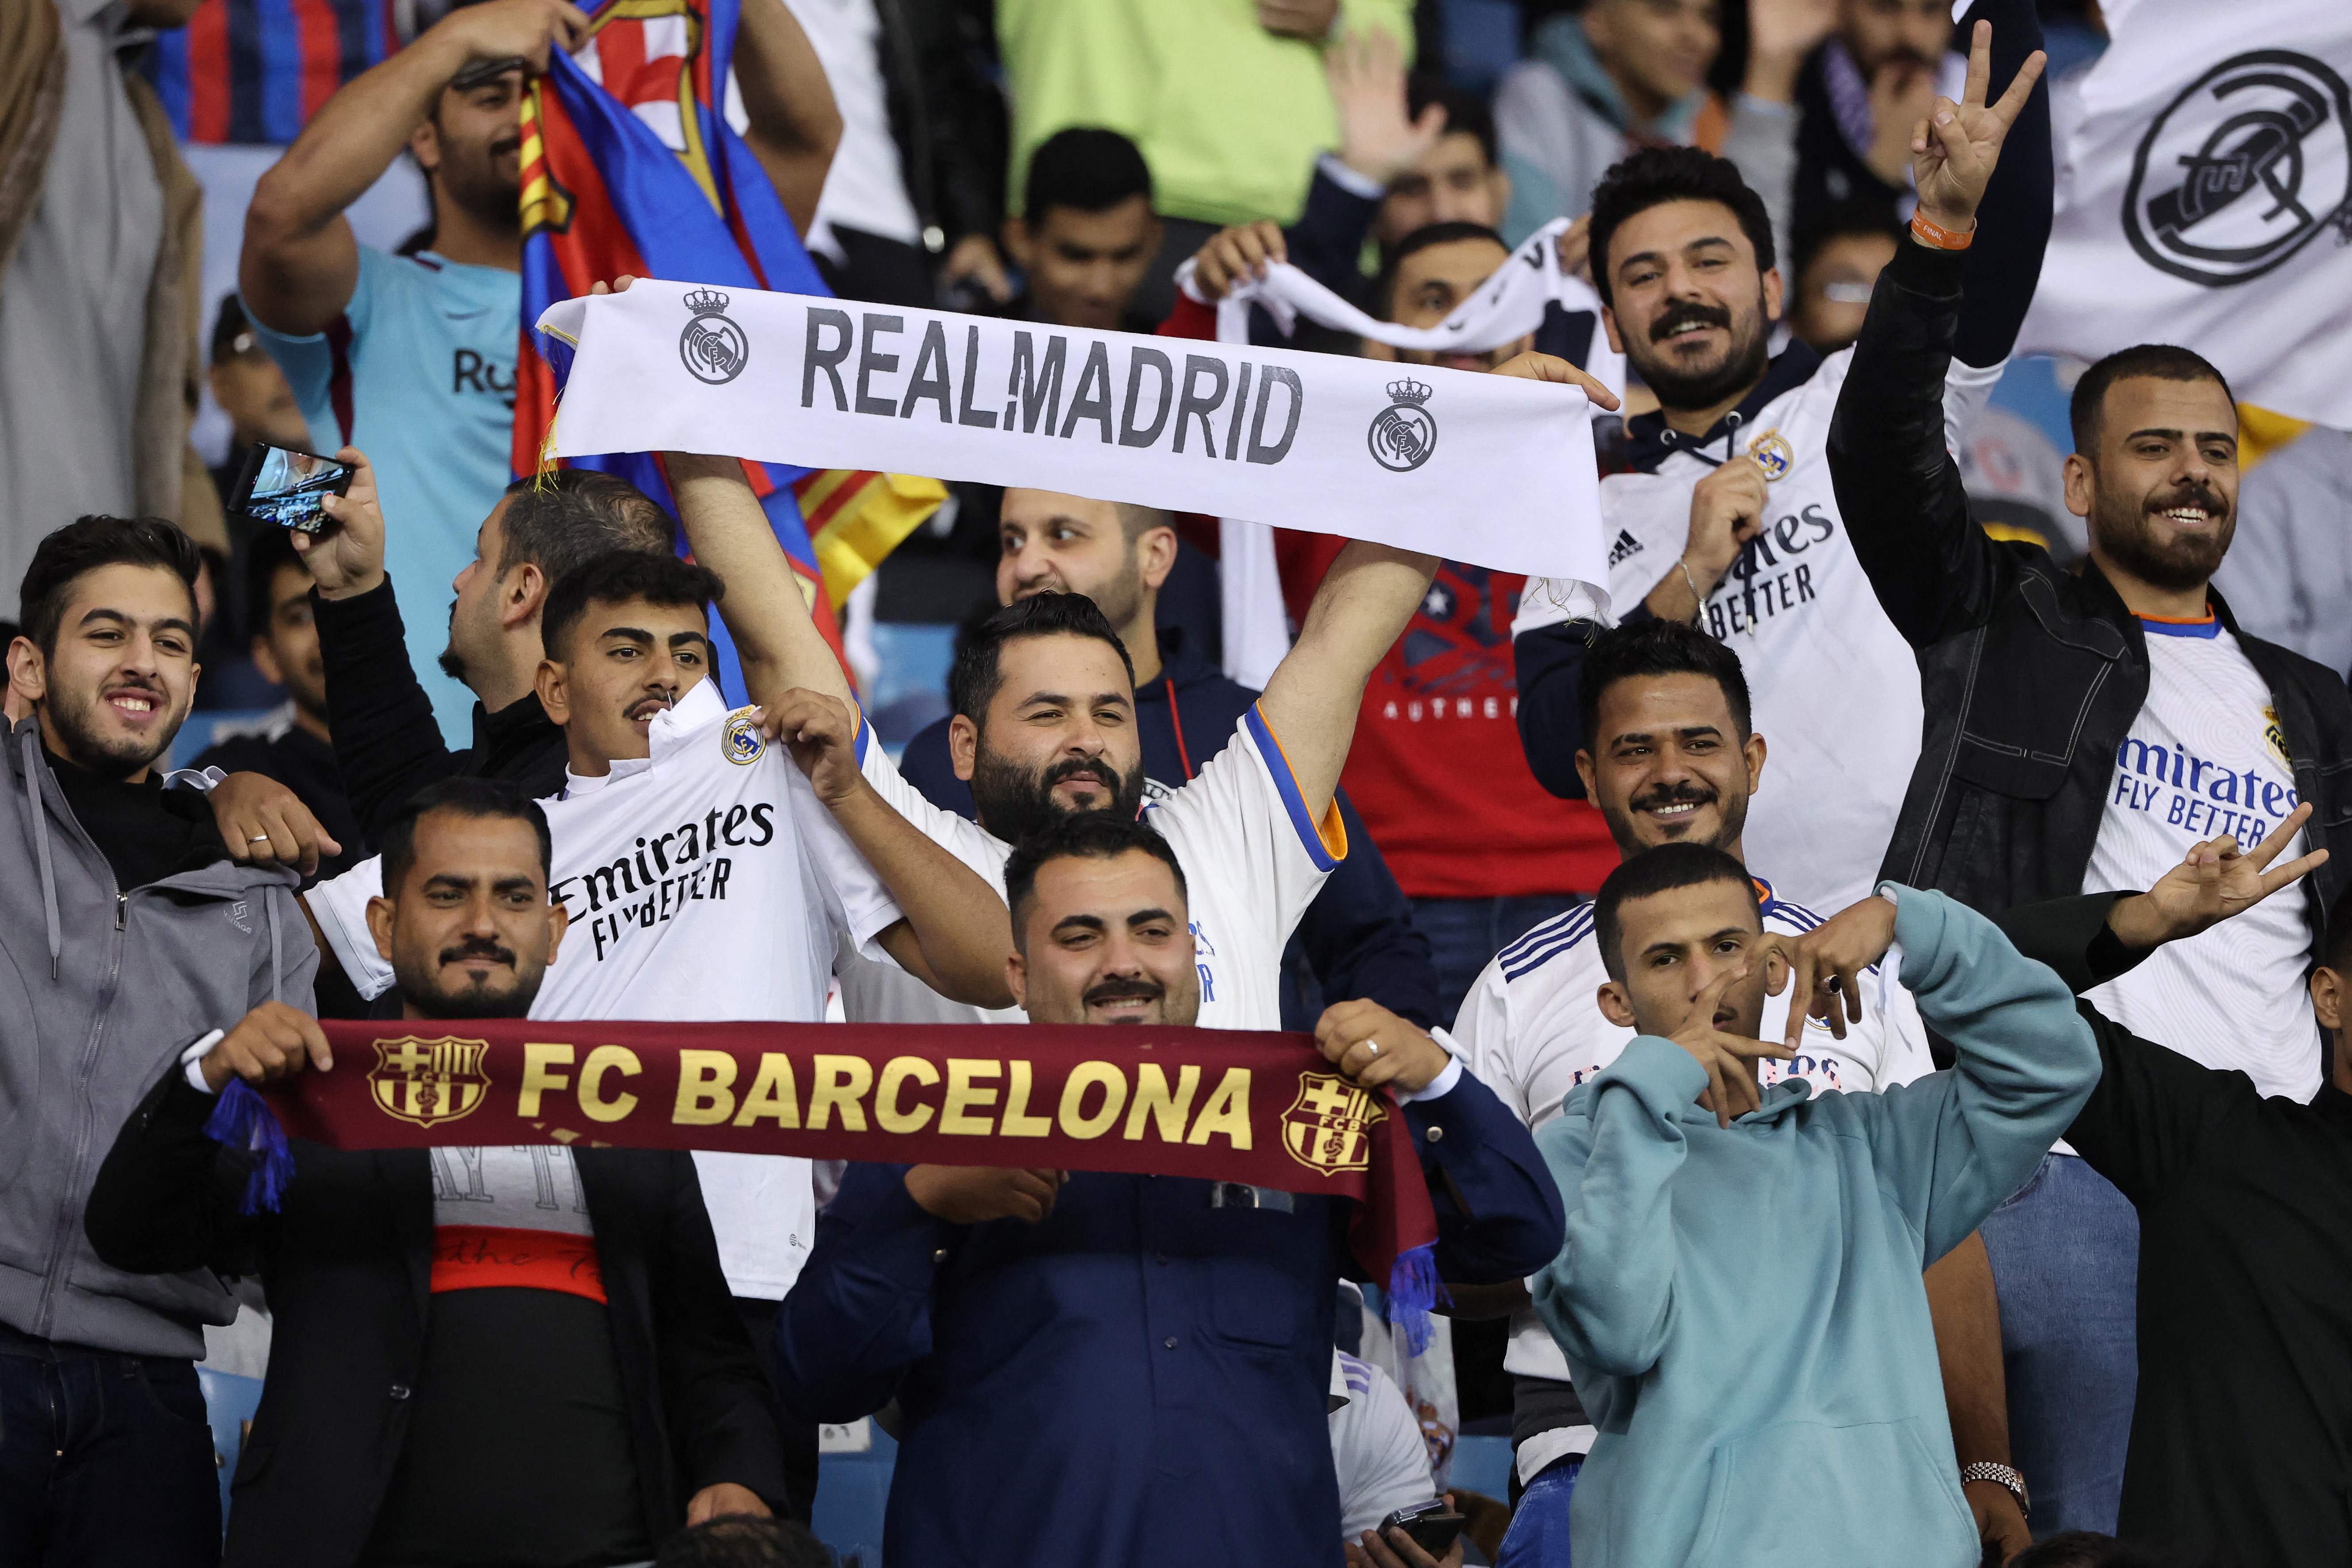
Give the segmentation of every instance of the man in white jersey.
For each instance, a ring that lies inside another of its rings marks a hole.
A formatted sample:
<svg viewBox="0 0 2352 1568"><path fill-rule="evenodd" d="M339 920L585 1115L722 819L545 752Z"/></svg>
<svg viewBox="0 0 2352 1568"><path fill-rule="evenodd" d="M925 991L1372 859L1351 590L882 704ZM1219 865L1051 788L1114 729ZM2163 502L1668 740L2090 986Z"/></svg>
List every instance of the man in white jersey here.
<svg viewBox="0 0 2352 1568"><path fill-rule="evenodd" d="M1743 836L1765 770L1767 740L1750 725L1748 683L1734 652L1686 623L1651 619L1601 633L1586 657L1582 731L1595 739L1579 761L1586 786L1625 857L1674 841L1706 844L1744 860ZM1454 1029L1473 1069L1533 1129L1552 1121L1570 1091L1613 1062L1635 1032L1605 1017L1596 999L1608 979L1589 905L1546 924L1501 952L1473 988ZM1513 1312L1513 1338L1504 1364L1514 1375L1515 1462L1525 1490L1498 1562L1505 1568L1541 1563L1564 1549L1574 1479L1595 1434L1570 1384L1567 1364L1520 1287L1457 1289L1456 1315ZM2006 1467L2008 1454L1997 1416L2001 1407L1997 1310L1980 1244L1973 1237L1927 1271L1929 1301L1952 1408L1954 1443L1958 1464ZM1793 1059L1756 1062L1760 1089L1800 1076L1822 1091L1873 1092L1914 1080L1933 1069L1926 1031L1909 991L1872 973L1855 984L1859 1021L1803 1019ZM2000 1482L1986 1478L1963 1486L1983 1536L2014 1552L2030 1541L2018 1500ZM1783 899L1752 868L1763 931L1795 942L1823 923L1822 915ZM1763 1036L1783 1039L1791 996L1764 996Z"/></svg>
<svg viewBox="0 0 2352 1568"><path fill-rule="evenodd" d="M1131 660L1116 630L1091 600L1074 594L1039 594L1002 609L969 637L950 680L950 749L955 773L971 784L978 823L934 805L903 779L880 747L866 747L861 762L868 780L893 806L995 887L1014 841L1063 814L1096 810L1137 813L1173 845L1187 879L1204 1027L1280 1028L1280 954L1303 910L1348 848L1333 798L1367 679L1427 593L1437 559L1354 540L1327 574L1293 646L1224 748L1181 787L1150 797L1136 726ZM761 550L772 533L735 462L670 455L666 462L694 556L732 581L738 552ZM852 1022L971 1022L992 1015L943 1003L939 994L864 955L844 953L840 969L845 1014ZM847 679L795 598L779 619L785 641L736 644L746 663L775 661L791 682L849 700ZM1601 389L1565 361L1529 353L1498 373Z"/></svg>
<svg viewBox="0 0 2352 1568"><path fill-rule="evenodd" d="M2339 675L2240 630L2210 581L2236 527L2238 412L2221 374L2189 349L2145 344L2105 358L2084 373L2074 392L2066 502L2088 522L2089 560L2066 572L2038 546L1991 542L1971 518L1957 469L1932 427L1960 296L1975 285L1955 245L1992 243L1995 215L1978 206L2000 139L1977 133L1975 109L1959 107L1960 140L1919 155L1922 217L1881 278L1829 438L1830 464L1858 556L1895 626L1917 652L1928 716L1925 746L1885 862L1885 875L1993 911L2080 892L2151 887L2202 839L2262 840L2306 802L2315 811L2288 855L2325 846L2332 855L2312 876L2225 924L2169 946L2089 995L2100 1011L2137 1035L2168 1042L2212 1068L2244 1070L2262 1092L2307 1102L2321 1085L2326 1050L2301 989L2352 851L2352 706ZM2120 1193L2063 1147L1984 1229L2000 1290L2017 1457L2037 1495L2035 1530L2115 1530L2134 1391L2136 1215Z"/></svg>
<svg viewBox="0 0 2352 1568"><path fill-rule="evenodd" d="M239 1142L210 1134L216 1095L236 1078L261 1085L303 1070L366 1073L373 1063L334 1059L317 1021L275 1001L195 1040L116 1135L88 1212L92 1245L131 1271L192 1266L261 1275L276 1321L267 1385L246 1451L225 1552L232 1564L641 1563L679 1528L723 1513L767 1513L788 1507L787 1479L767 1387L728 1293L691 1160L667 1151L547 1146L348 1152L294 1142L294 1172L272 1212L243 1212L247 1162ZM382 828L386 893L368 907L373 948L397 972L398 1016L428 1038L450 1033L450 1020L525 1016L546 982L585 959L578 933L550 893L550 834L544 813L506 784L462 777L432 784Z"/></svg>
<svg viewBox="0 0 2352 1568"><path fill-rule="evenodd" d="M1761 861L1776 868L1782 894L1832 912L1869 895L1919 747L1921 708L1916 667L1855 558L1822 447L1852 354L1820 355L1801 342L1767 357L1784 297L1765 205L1728 162L1695 148L1646 148L1614 166L1592 199L1590 260L1609 333L1661 406L1628 420L1626 457L1633 471L1603 478L1603 521L1612 540L1609 613L1570 584L1530 580L1514 626L1521 736L1537 777L1557 795L1579 796L1576 673L1594 621L1662 618L1692 621L1739 649L1753 683L1758 726L1775 739L1777 790L1759 802L1748 834ZM2012 243L1980 258L1941 395L1947 442L1955 442L1991 393L2033 289L2051 215L2046 94L2035 90L2018 125L2019 153L1993 194ZM1997 78L2006 81L2040 40L2032 6L2024 0L1987 0L1978 10L1996 16Z"/></svg>

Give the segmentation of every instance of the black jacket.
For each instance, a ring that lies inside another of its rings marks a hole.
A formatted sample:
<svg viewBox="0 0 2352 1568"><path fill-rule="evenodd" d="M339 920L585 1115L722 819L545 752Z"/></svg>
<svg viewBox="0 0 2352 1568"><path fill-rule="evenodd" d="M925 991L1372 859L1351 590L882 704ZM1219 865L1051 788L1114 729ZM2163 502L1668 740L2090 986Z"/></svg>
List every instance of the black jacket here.
<svg viewBox="0 0 2352 1568"><path fill-rule="evenodd" d="M1424 1027L1452 1021L1439 1016L1436 979L1427 939L1412 928L1409 905L1344 790L1336 794L1350 849L1305 912L1286 958L1285 1027L1312 1029L1315 1020L1291 982L1292 959L1302 953L1327 1003L1363 996ZM1142 759L1150 779L1178 788L1227 745L1258 693L1228 678L1190 650L1188 639L1164 626L1160 631L1163 673L1135 691ZM955 776L948 752L948 721L942 720L915 735L899 763L905 779L934 804L969 818L977 816L968 784Z"/></svg>
<svg viewBox="0 0 2352 1568"><path fill-rule="evenodd" d="M124 1124L102 1166L84 1219L92 1247L112 1266L136 1273L209 1268L225 1274L259 1273L275 1317L264 1394L235 1478L226 1563L327 1568L358 1560L397 1468L425 1354L435 1228L429 1158L424 1150L345 1152L294 1142L296 1171L278 1215L239 1215L245 1164L203 1133L215 1101L191 1088L175 1067ZM593 1226L649 1539L659 1542L680 1528L692 1493L724 1480L749 1487L781 1514L787 1505L781 1449L766 1384L727 1289L690 1154L583 1147L573 1153Z"/></svg>
<svg viewBox="0 0 2352 1568"><path fill-rule="evenodd" d="M1834 485L1851 539L1888 616L1919 654L1926 715L1922 752L1883 868L1885 878L1946 892L1984 911L2081 892L2121 745L2148 693L2149 669L2144 628L2094 563L2067 573L2040 545L1990 540L1971 518L1957 465L1945 446L1941 394L1961 297L1961 253L1940 252L1906 240L1879 280L1828 437ZM2220 594L2209 598L2271 691L2300 797L2314 805L2310 837L2333 854L2311 879L2315 947L2352 858L2352 697L2335 672L2239 629Z"/></svg>
<svg viewBox="0 0 2352 1568"><path fill-rule="evenodd" d="M992 79L995 39L987 9L948 0L875 0L880 29L877 49L891 129L899 152L903 180L929 247L940 251L973 231L994 238L1003 216L1008 132L1003 96Z"/></svg>
<svg viewBox="0 0 2352 1568"><path fill-rule="evenodd" d="M411 668L401 618L389 578L374 591L333 602L311 593L326 677L329 723L347 798L373 852L374 842L401 805L423 786L450 776L477 776L515 784L528 799L555 794L563 784L567 755L562 731L551 721L534 693L489 714L478 701L474 708L474 746L454 752L446 745L426 694Z"/></svg>

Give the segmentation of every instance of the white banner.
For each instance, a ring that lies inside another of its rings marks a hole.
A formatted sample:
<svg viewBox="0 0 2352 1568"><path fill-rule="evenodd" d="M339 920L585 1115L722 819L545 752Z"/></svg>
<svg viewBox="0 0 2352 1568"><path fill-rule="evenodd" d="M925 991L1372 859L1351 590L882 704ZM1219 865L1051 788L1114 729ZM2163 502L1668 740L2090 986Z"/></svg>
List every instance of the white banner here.
<svg viewBox="0 0 2352 1568"><path fill-rule="evenodd" d="M550 308L538 323L576 351L551 437L555 456L686 449L818 468L872 469L1026 487L1348 535L1506 571L1606 584L1589 402L1572 386L1316 354L1067 328L790 295L643 279L624 295L572 299Z"/></svg>
<svg viewBox="0 0 2352 1568"><path fill-rule="evenodd" d="M2058 101L2058 209L2046 262L2018 348L2094 359L2140 342L2180 343L2215 363L2242 401L2341 428L2352 426L2352 10L2348 0L2242 0L2220 10L2201 0L2110 0L2111 46Z"/></svg>

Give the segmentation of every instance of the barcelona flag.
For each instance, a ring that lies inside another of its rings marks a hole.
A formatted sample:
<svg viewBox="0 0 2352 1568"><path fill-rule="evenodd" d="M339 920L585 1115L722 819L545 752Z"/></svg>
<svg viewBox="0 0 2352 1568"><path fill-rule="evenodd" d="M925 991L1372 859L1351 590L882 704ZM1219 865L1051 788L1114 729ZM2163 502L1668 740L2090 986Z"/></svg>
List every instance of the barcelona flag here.
<svg viewBox="0 0 2352 1568"><path fill-rule="evenodd" d="M570 356L565 347L530 330L546 308L623 274L749 289L829 296L762 167L722 112L740 0L597 0L587 41L572 57L557 51L524 101L521 165L524 234L521 330L512 464L519 478L538 471ZM748 462L745 467L824 632L840 652L835 605L887 552L937 509L946 491L933 479ZM652 454L618 454L573 461L625 478L667 505L670 497ZM740 692L732 648L716 626L722 675Z"/></svg>
<svg viewBox="0 0 2352 1568"><path fill-rule="evenodd" d="M398 47L392 21L392 0L203 0L185 27L161 31L142 64L182 142L280 145L292 142L309 120L342 84L381 61Z"/></svg>

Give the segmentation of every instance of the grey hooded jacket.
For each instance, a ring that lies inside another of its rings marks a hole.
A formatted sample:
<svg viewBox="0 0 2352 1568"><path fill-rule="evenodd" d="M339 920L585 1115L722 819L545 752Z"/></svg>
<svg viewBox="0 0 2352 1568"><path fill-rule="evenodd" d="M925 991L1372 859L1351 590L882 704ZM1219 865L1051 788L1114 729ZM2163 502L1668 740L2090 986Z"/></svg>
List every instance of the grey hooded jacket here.
<svg viewBox="0 0 2352 1568"><path fill-rule="evenodd" d="M0 1322L34 1337L127 1354L201 1357L204 1324L231 1321L236 1302L209 1271L155 1276L128 1275L100 1262L84 1235L83 1211L100 1163L123 1122L189 1043L272 997L309 1009L318 955L289 872L222 862L121 892L103 853L73 815L41 749L37 719L26 718L6 734L5 787L0 787Z"/></svg>

